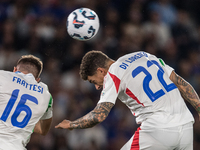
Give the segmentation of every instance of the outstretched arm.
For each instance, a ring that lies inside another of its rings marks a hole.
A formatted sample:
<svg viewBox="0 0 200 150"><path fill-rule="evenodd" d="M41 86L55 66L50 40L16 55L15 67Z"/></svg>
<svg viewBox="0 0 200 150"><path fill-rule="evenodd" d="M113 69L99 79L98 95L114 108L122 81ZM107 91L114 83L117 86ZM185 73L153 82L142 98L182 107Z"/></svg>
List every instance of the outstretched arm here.
<svg viewBox="0 0 200 150"><path fill-rule="evenodd" d="M186 81L181 77L178 75L173 71L170 76L170 78L178 88L181 93L181 94L185 100L186 100L195 108L199 115L200 117L200 101L199 97L193 87Z"/></svg>
<svg viewBox="0 0 200 150"><path fill-rule="evenodd" d="M105 120L113 106L114 106L114 104L109 102L98 103L97 105L93 110L84 116L74 121L64 120L59 124L54 128L73 129L81 129L88 128L92 127Z"/></svg>

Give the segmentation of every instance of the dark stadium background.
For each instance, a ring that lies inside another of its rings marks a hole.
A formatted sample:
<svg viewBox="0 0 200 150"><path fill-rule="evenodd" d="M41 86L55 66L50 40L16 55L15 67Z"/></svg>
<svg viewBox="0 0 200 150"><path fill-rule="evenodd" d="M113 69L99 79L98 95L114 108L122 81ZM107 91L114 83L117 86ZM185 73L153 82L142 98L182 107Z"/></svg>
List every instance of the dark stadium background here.
<svg viewBox="0 0 200 150"><path fill-rule="evenodd" d="M168 64L174 68L177 73L190 82L199 94L200 88L200 0L140 0L94 0L0 0L0 69L12 71L17 59L24 54L32 54L41 58L44 63L44 70L41 79L47 84L54 99L54 113L53 122L49 133L44 137L36 134L32 134L31 139L27 147L28 150L116 150L121 148L133 134L138 126L135 122L135 119L128 109L118 100L107 119L102 123L93 128L73 131L55 129L54 126L64 119L68 119L73 120L85 114L94 108L99 99L100 91L96 91L93 85L81 80L79 76L79 66L82 56L89 50L101 50L114 60L127 53L142 50L156 55L164 60ZM76 41L67 35L66 26L66 19L70 12L81 7L86 7L92 9L98 14L100 21L100 30L95 38L87 42ZM190 110L195 118L196 122L194 125L194 150L198 150L200 146L200 125L198 116L195 110L187 103Z"/></svg>

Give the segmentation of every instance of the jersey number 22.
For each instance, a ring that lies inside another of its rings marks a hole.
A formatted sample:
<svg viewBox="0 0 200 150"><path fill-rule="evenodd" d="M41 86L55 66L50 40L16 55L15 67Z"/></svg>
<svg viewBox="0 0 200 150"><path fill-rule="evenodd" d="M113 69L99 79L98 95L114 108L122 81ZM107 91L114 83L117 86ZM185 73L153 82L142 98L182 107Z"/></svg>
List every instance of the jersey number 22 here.
<svg viewBox="0 0 200 150"><path fill-rule="evenodd" d="M152 102L153 102L162 96L166 94L165 93L162 88L154 93L150 88L149 84L152 79L152 76L144 67L140 66L138 67L132 71L132 77L134 78L139 74L142 72L146 75L143 81L143 88L145 92ZM148 69L150 66L155 65L159 68L157 74L158 79L161 84L167 92L171 91L176 88L177 88L175 84L173 83L167 85L167 84L164 79L163 76L164 75L164 71L157 61L154 60L150 61L148 59L147 64Z"/></svg>

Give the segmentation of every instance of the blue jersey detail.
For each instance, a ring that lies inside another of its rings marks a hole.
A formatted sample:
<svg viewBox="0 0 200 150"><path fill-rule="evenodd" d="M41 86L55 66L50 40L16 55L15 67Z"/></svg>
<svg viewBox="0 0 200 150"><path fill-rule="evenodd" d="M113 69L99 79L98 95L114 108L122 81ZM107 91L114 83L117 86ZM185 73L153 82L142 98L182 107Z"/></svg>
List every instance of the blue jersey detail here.
<svg viewBox="0 0 200 150"><path fill-rule="evenodd" d="M38 105L38 100L34 97L28 94L23 94L20 99L19 103L18 103L16 108L14 112L11 117L11 121L12 125L20 128L24 128L28 123L31 118L32 114L32 111L29 106L26 105L26 101L28 100L31 101L37 105ZM10 114L11 111L18 97L19 91L20 91L19 89L15 89L12 93L11 97L8 102L6 107L0 119L5 122ZM24 111L26 114L22 121L21 122L17 120L17 119L22 111Z"/></svg>
<svg viewBox="0 0 200 150"><path fill-rule="evenodd" d="M124 61L126 62L122 62L122 63L119 67L125 70L126 70L129 65L126 63L131 63L139 59L140 58L144 57L148 57L148 55L144 52L140 52L130 57L126 60Z"/></svg>
<svg viewBox="0 0 200 150"><path fill-rule="evenodd" d="M21 79L21 78L14 76L12 80L14 82L22 86L23 86L29 90L38 92L42 94L43 94L43 87L39 86L36 84L30 84L26 82L26 81Z"/></svg>
<svg viewBox="0 0 200 150"><path fill-rule="evenodd" d="M142 72L146 75L143 81L143 87L144 91L152 102L153 102L164 95L165 95L165 91L164 93L163 89L159 89L158 91L154 93L150 88L150 85L149 84L152 79L152 76L147 69L142 66L138 66L137 68L132 71L132 77L134 78L139 74ZM148 59L147 64L147 66L148 68L152 66L152 65L156 65L159 69L157 73L157 76L159 81L166 91L169 92L176 88L177 88L175 84L173 83L172 83L168 85L167 84L164 79L163 77L164 73L164 71L157 61L154 60L150 61Z"/></svg>

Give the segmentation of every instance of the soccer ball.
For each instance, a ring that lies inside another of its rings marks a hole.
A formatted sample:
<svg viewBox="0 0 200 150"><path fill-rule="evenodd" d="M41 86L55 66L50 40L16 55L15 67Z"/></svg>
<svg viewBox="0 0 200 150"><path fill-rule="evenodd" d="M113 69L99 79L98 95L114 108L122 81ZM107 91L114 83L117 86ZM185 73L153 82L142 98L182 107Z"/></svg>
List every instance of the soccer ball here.
<svg viewBox="0 0 200 150"><path fill-rule="evenodd" d="M84 41L90 40L92 38L96 35L99 29L99 19L96 13L92 10L88 8L79 8L70 13L67 19L66 25L68 34L73 38L77 40Z"/></svg>

